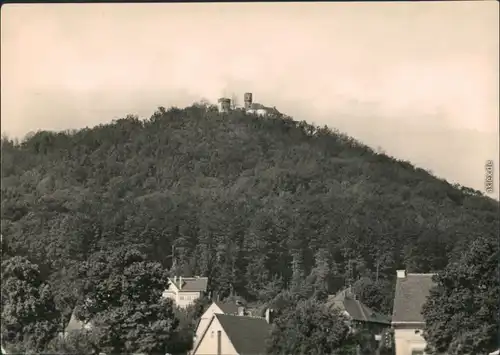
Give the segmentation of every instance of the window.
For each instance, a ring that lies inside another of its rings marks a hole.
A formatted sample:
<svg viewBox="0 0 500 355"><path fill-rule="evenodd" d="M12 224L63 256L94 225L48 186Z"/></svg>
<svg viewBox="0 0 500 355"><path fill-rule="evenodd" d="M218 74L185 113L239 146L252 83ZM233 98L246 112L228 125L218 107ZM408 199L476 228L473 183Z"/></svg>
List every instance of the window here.
<svg viewBox="0 0 500 355"><path fill-rule="evenodd" d="M412 351L411 355L424 355L424 354L423 350L412 350Z"/></svg>

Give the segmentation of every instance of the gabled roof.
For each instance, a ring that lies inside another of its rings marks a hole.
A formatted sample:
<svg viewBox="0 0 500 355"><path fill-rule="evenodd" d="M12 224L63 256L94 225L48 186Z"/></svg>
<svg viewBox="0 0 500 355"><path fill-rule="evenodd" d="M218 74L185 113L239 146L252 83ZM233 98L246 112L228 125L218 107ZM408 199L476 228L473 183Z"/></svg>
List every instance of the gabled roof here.
<svg viewBox="0 0 500 355"><path fill-rule="evenodd" d="M182 277L182 285L181 282L181 278L177 278L177 280L175 283L173 278L169 278L169 281L173 284L182 292L201 292L201 291L205 292L207 288L208 282L208 277Z"/></svg>
<svg viewBox="0 0 500 355"><path fill-rule="evenodd" d="M327 304L333 307L337 308L348 313L353 320L362 322L383 324L390 325L392 321L386 316L374 311L352 296L350 289L347 289L338 293L335 295L331 295L328 297Z"/></svg>
<svg viewBox="0 0 500 355"><path fill-rule="evenodd" d="M433 274L415 274L409 273L403 278L398 278L396 284L392 320L393 323L414 323L425 322L421 313L422 308L429 294L430 290L434 285L432 278Z"/></svg>
<svg viewBox="0 0 500 355"><path fill-rule="evenodd" d="M82 321L77 319L76 315L74 310L69 321L65 329L65 332L68 332L76 330L81 330L85 328L86 325L87 324Z"/></svg>
<svg viewBox="0 0 500 355"><path fill-rule="evenodd" d="M214 301L214 302L221 310L225 314L237 314L238 312L238 308L239 306L234 302L226 302Z"/></svg>
<svg viewBox="0 0 500 355"><path fill-rule="evenodd" d="M266 353L266 339L270 330L270 326L264 318L216 314L215 316L221 325L235 349L239 355L260 355Z"/></svg>

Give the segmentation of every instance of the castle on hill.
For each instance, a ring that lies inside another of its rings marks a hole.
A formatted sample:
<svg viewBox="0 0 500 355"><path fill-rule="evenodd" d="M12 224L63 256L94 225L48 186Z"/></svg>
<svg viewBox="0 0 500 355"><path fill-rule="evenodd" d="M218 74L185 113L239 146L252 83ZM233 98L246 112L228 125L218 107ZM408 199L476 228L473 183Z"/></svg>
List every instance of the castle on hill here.
<svg viewBox="0 0 500 355"><path fill-rule="evenodd" d="M234 101L228 98L224 97L218 99L218 106L219 112L223 113L227 113L233 110L243 110L249 114L255 114L261 116L268 116L272 114L279 114L279 111L274 107L268 107L262 104L253 102L253 94L248 92L244 94L244 107L237 107Z"/></svg>

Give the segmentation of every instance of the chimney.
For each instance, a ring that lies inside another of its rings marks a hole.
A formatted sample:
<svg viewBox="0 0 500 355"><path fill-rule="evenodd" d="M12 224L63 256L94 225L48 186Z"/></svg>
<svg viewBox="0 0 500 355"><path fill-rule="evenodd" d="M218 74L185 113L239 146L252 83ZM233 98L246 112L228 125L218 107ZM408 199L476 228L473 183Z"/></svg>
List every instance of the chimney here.
<svg viewBox="0 0 500 355"><path fill-rule="evenodd" d="M272 317L273 310L269 308L267 308L265 312L265 318L268 324L271 324L272 320L273 320Z"/></svg>
<svg viewBox="0 0 500 355"><path fill-rule="evenodd" d="M244 106L247 110L251 108L252 103L253 99L252 97L252 93L245 93L244 96Z"/></svg>
<svg viewBox="0 0 500 355"><path fill-rule="evenodd" d="M174 284L178 283L177 282L177 276L174 276Z"/></svg>
<svg viewBox="0 0 500 355"><path fill-rule="evenodd" d="M244 316L245 314L245 307L240 306L239 308L238 306L238 316Z"/></svg>
<svg viewBox="0 0 500 355"><path fill-rule="evenodd" d="M407 274L406 270L397 270L397 277L398 279L401 278L403 279L406 278Z"/></svg>
<svg viewBox="0 0 500 355"><path fill-rule="evenodd" d="M183 288L182 287L182 276L180 276L179 279L179 289Z"/></svg>
<svg viewBox="0 0 500 355"><path fill-rule="evenodd" d="M221 337L221 331L217 331L217 355L221 355L222 354L221 347L222 349L221 342L222 344Z"/></svg>

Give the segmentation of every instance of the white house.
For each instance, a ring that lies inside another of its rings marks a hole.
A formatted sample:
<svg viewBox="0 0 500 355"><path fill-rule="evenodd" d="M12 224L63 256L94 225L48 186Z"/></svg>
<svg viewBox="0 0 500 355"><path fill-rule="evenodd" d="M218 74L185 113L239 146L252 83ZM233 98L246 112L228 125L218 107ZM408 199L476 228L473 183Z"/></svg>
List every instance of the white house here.
<svg viewBox="0 0 500 355"><path fill-rule="evenodd" d="M194 303L196 299L200 298L206 292L208 283L208 277L184 277L180 276L180 277L175 276L174 278L169 278L170 283L168 289L163 292L163 297L172 299L175 304L179 307L184 308Z"/></svg>
<svg viewBox="0 0 500 355"><path fill-rule="evenodd" d="M70 333L73 331L87 330L91 330L92 328L92 323L90 322L82 322L84 321L78 319L75 314L75 310L74 310L69 321L64 329L64 331L59 333L60 338L61 337L65 337Z"/></svg>
<svg viewBox="0 0 500 355"><path fill-rule="evenodd" d="M395 355L425 355L426 342L422 335L425 323L421 312L429 294L430 290L434 285L432 278L433 274L426 274L408 273L404 270L398 270L392 318L392 326L394 330L395 350Z"/></svg>
<svg viewBox="0 0 500 355"><path fill-rule="evenodd" d="M266 311L266 318L234 315L218 314L214 314L193 350L192 355L262 355L266 354L265 343L270 331L270 311Z"/></svg>
<svg viewBox="0 0 500 355"><path fill-rule="evenodd" d="M235 302L224 302L214 301L203 314L198 322L195 330L194 343L195 348L198 340L202 338L201 337L214 316L216 314L236 315L243 316L245 315L245 307L243 307L241 303L239 305Z"/></svg>

